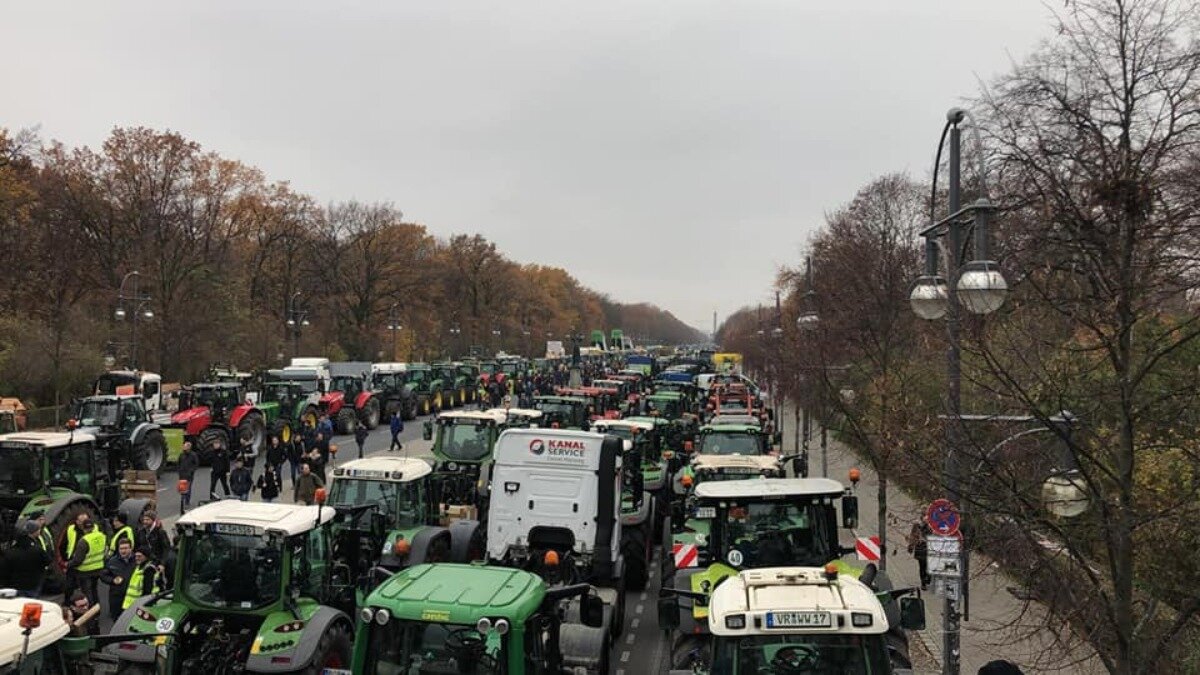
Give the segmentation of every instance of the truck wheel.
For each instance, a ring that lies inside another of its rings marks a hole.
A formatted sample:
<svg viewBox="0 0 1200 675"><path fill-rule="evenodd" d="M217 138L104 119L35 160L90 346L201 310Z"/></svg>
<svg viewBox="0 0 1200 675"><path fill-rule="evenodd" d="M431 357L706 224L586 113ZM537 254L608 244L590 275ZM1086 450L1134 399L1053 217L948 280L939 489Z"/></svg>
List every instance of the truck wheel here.
<svg viewBox="0 0 1200 675"><path fill-rule="evenodd" d="M293 434L293 430L291 422L282 418L276 420L272 425L271 430L271 434L279 439L281 443L287 444L291 442Z"/></svg>
<svg viewBox="0 0 1200 675"><path fill-rule="evenodd" d="M354 411L348 407L343 407L336 415L335 425L338 433L343 434L350 434L354 433L356 418Z"/></svg>
<svg viewBox="0 0 1200 675"><path fill-rule="evenodd" d="M135 462L135 468L153 471L157 473L161 472L166 463L166 443L162 432L158 430L150 430L146 434L134 456L139 460Z"/></svg>
<svg viewBox="0 0 1200 675"><path fill-rule="evenodd" d="M217 427L209 427L202 431L198 437L197 444L201 462L211 463L213 456L215 447L219 444L224 446L228 444L228 435L224 429Z"/></svg>
<svg viewBox="0 0 1200 675"><path fill-rule="evenodd" d="M351 641L349 632L341 623L336 623L323 634L317 647L313 661L299 673L306 675L319 675L329 669L348 670L350 665Z"/></svg>
<svg viewBox="0 0 1200 675"><path fill-rule="evenodd" d="M255 412L251 412L246 414L237 427L237 435L240 448L247 447L250 454L255 457L261 452L265 441L265 424L261 415Z"/></svg>
<svg viewBox="0 0 1200 675"><path fill-rule="evenodd" d="M372 398L367 404L363 421L368 430L372 430L378 427L380 422L380 406L377 399Z"/></svg>

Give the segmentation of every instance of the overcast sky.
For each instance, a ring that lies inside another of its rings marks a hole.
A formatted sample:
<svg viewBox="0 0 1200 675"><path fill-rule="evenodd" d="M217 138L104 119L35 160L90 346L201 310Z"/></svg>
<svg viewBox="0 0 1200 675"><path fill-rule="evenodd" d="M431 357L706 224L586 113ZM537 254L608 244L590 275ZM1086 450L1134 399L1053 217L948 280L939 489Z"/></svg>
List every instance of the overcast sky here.
<svg viewBox="0 0 1200 675"><path fill-rule="evenodd" d="M322 200L390 201L437 235L481 232L517 261L561 265L586 284L622 301L651 301L702 329L742 305L767 300L776 267L796 261L811 229L873 176L900 169L925 178L946 110L1049 36L1049 12L1039 0L749 0L458 1L235 0L61 2L5 2L0 39L0 127L40 126L44 137L97 146L114 126L145 125L176 130L210 149L241 160Z"/></svg>

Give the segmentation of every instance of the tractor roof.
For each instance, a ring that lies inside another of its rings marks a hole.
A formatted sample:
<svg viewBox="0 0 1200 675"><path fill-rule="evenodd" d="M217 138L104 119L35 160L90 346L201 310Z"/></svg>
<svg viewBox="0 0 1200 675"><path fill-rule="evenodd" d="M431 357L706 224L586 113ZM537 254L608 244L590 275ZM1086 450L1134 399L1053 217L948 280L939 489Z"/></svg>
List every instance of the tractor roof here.
<svg viewBox="0 0 1200 675"><path fill-rule="evenodd" d="M643 431L655 428L655 424L649 420L649 418L643 419L597 420L592 423L593 428L599 429L612 428L614 427L619 428L638 429Z"/></svg>
<svg viewBox="0 0 1200 675"><path fill-rule="evenodd" d="M540 419L544 414L542 411L534 409L516 408L491 408L484 412L487 414L494 414L499 416L505 420L512 417L519 417L533 419Z"/></svg>
<svg viewBox="0 0 1200 675"><path fill-rule="evenodd" d="M201 529L216 525L230 525L252 528L258 533L273 531L289 535L299 534L312 530L318 522L323 523L333 519L335 509L287 504L274 504L226 499L199 506L189 511L176 522L177 528L194 527Z"/></svg>
<svg viewBox="0 0 1200 675"><path fill-rule="evenodd" d="M445 623L473 626L481 618L504 618L514 625L523 624L540 606L546 594L546 583L535 575L521 570L502 567L446 563L418 565L404 570L387 579L366 598L365 605L388 608L396 619Z"/></svg>
<svg viewBox="0 0 1200 675"><path fill-rule="evenodd" d="M407 370L411 371L414 370L430 370L431 366L426 363L407 363Z"/></svg>
<svg viewBox="0 0 1200 675"><path fill-rule="evenodd" d="M703 499L735 499L764 500L783 499L795 497L842 496L844 489L841 483L828 478L761 478L733 481L704 481L696 487L696 497Z"/></svg>
<svg viewBox="0 0 1200 675"><path fill-rule="evenodd" d="M19 623L24 606L28 604L41 604L41 624L30 632L27 653L32 654L48 647L68 634L69 627L63 617L63 611L60 606L50 602L23 598L5 598L0 598L0 668L12 665L22 653L25 643L24 629L20 627Z"/></svg>
<svg viewBox="0 0 1200 675"><path fill-rule="evenodd" d="M761 424L761 420L758 416L747 414L719 414L710 419L708 427L715 427L729 425L753 425L757 427Z"/></svg>
<svg viewBox="0 0 1200 675"><path fill-rule="evenodd" d="M778 472L780 467L778 457L771 455L750 455L732 454L728 455L710 454L695 455L691 463L692 469L697 472L705 471L726 473L728 474L745 473L753 475L760 475L763 471Z"/></svg>
<svg viewBox="0 0 1200 675"><path fill-rule="evenodd" d="M671 391L657 392L651 394L647 397L649 400L674 401L679 401L685 397L681 392Z"/></svg>
<svg viewBox="0 0 1200 675"><path fill-rule="evenodd" d="M888 631L887 618L880 601L869 587L851 576L840 574L830 580L820 568L781 567L747 570L729 578L715 589L709 602L709 627L712 633L722 636L759 635L770 633L882 634ZM726 629L726 618L730 614L748 614L743 629ZM805 613L804 620L815 623L806 627L778 625L781 621L800 620L796 613ZM862 626L852 620L851 613L871 615L870 625Z"/></svg>
<svg viewBox="0 0 1200 675"><path fill-rule="evenodd" d="M95 438L93 434L85 432L47 431L26 431L0 435L0 444L22 444L35 445L47 448L54 448L93 442Z"/></svg>
<svg viewBox="0 0 1200 675"><path fill-rule="evenodd" d="M359 459L347 462L332 471L333 479L362 479L385 480L400 482L411 482L429 475L432 470L427 461L420 459L388 456Z"/></svg>
<svg viewBox="0 0 1200 675"><path fill-rule="evenodd" d="M505 414L501 413L497 414L490 410L486 411L455 411L439 413L436 418L439 420L447 419L462 420L487 421L499 424L505 422L507 418Z"/></svg>
<svg viewBox="0 0 1200 675"><path fill-rule="evenodd" d="M241 383L233 382L204 382L200 383L195 383L191 385L191 389L237 389L242 387Z"/></svg>
<svg viewBox="0 0 1200 675"><path fill-rule="evenodd" d="M533 400L538 401L557 402L566 403L575 403L584 405L588 404L587 399L581 397L573 396L547 395L542 396L535 396Z"/></svg>
<svg viewBox="0 0 1200 675"><path fill-rule="evenodd" d="M672 424L672 421L659 417L635 416L623 418L623 421L628 422L632 422L654 426L667 426Z"/></svg>
<svg viewBox="0 0 1200 675"><path fill-rule="evenodd" d="M385 363L373 363L371 369L373 373L401 373L405 372L409 364L402 362L387 362Z"/></svg>
<svg viewBox="0 0 1200 675"><path fill-rule="evenodd" d="M738 423L736 424L712 424L706 425L700 428L700 434L719 433L746 433L760 435L764 432L760 425L751 423Z"/></svg>

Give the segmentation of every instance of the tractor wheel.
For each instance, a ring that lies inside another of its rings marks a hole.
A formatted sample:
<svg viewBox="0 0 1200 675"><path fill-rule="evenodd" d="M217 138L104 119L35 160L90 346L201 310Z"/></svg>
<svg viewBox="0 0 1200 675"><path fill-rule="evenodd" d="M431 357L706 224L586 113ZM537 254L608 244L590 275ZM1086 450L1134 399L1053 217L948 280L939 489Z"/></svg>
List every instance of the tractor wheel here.
<svg viewBox="0 0 1200 675"><path fill-rule="evenodd" d="M451 390L448 396L448 409L453 409L462 405L457 397L457 391Z"/></svg>
<svg viewBox="0 0 1200 675"><path fill-rule="evenodd" d="M709 663L711 655L707 636L686 634L680 636L672 647L671 656L671 670L683 670L692 671L695 665L701 664L705 665Z"/></svg>
<svg viewBox="0 0 1200 675"><path fill-rule="evenodd" d="M649 577L646 535L645 524L625 531L622 546L622 550L625 560L625 577L627 588L636 591L645 590Z"/></svg>
<svg viewBox="0 0 1200 675"><path fill-rule="evenodd" d="M431 406L429 398L422 397L419 403L419 415L424 416L429 415L431 411Z"/></svg>
<svg viewBox="0 0 1200 675"><path fill-rule="evenodd" d="M440 412L443 408L443 396L441 391L435 394L433 404L433 412L436 413Z"/></svg>
<svg viewBox="0 0 1200 675"><path fill-rule="evenodd" d="M202 431L199 435L196 443L201 462L211 463L214 453L215 447L219 444L224 447L228 445L229 440L228 435L224 429L217 427L209 427Z"/></svg>
<svg viewBox="0 0 1200 675"><path fill-rule="evenodd" d="M457 394L459 407L465 405L469 402L467 397L466 388L460 388Z"/></svg>
<svg viewBox="0 0 1200 675"><path fill-rule="evenodd" d="M77 502L62 510L57 517L47 525L50 529L54 543L54 555L58 564L52 565L55 577L61 579L61 571L66 561L60 554L64 551L68 528L74 524L79 514L87 513L95 524L103 523L98 511L89 504L82 502Z"/></svg>
<svg viewBox="0 0 1200 675"><path fill-rule="evenodd" d="M372 398L367 404L364 413L364 423L368 430L373 430L379 426L381 413L378 399Z"/></svg>
<svg viewBox="0 0 1200 675"><path fill-rule="evenodd" d="M316 406L310 405L305 408L300 417L301 423L310 427L315 428L319 419L319 412Z"/></svg>
<svg viewBox="0 0 1200 675"><path fill-rule="evenodd" d="M402 404L403 406L402 419L406 421L414 420L418 414L418 404L416 398L409 398L407 403Z"/></svg>
<svg viewBox="0 0 1200 675"><path fill-rule="evenodd" d="M250 412L245 415L237 427L237 436L240 448L244 447L248 448L248 453L253 457L257 457L262 451L265 441L265 425L262 415L256 412Z"/></svg>
<svg viewBox="0 0 1200 675"><path fill-rule="evenodd" d="M355 413L351 408L345 406L337 412L335 420L335 426L337 433L344 434L353 434L355 429L357 419Z"/></svg>
<svg viewBox="0 0 1200 675"><path fill-rule="evenodd" d="M167 449L163 433L159 430L149 430L134 452L134 460L135 468L160 473L166 464Z"/></svg>
<svg viewBox="0 0 1200 675"><path fill-rule="evenodd" d="M326 672L335 671L348 672L352 647L350 633L348 629L340 623L335 623L321 637L316 650L314 658L303 670L299 671L302 675L319 675Z"/></svg>
<svg viewBox="0 0 1200 675"><path fill-rule="evenodd" d="M278 438L282 444L286 444L292 442L293 432L292 423L286 419L280 418L273 423L271 429L271 435Z"/></svg>

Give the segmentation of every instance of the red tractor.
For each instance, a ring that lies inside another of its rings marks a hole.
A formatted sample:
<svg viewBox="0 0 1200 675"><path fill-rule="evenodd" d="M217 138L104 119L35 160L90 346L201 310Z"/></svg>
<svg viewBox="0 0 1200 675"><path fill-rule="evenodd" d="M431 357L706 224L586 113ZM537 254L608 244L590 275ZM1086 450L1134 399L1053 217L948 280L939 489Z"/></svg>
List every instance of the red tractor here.
<svg viewBox="0 0 1200 675"><path fill-rule="evenodd" d="M180 393L179 411L172 415L170 427L183 428L185 440L191 440L202 460L210 460L213 449L218 442L235 451L244 446L251 459L263 450L267 426L279 417L277 404L260 407L247 399L242 385L237 383L198 383Z"/></svg>
<svg viewBox="0 0 1200 675"><path fill-rule="evenodd" d="M321 411L333 421L338 434L353 434L357 421L361 420L368 429L374 429L379 425L381 417L381 400L377 392L368 388L366 379L363 375L349 374L338 374L332 376L329 390L320 397L319 404Z"/></svg>

